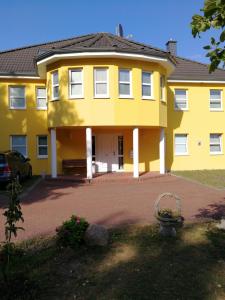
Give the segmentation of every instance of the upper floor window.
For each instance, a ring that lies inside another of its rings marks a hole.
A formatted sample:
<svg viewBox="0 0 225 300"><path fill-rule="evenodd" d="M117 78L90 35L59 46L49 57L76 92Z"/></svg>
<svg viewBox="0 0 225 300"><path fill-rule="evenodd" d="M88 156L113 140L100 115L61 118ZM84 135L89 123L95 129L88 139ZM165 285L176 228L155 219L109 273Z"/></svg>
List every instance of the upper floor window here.
<svg viewBox="0 0 225 300"><path fill-rule="evenodd" d="M142 75L142 98L145 99L151 99L152 97L152 73L150 72L144 72L143 70Z"/></svg>
<svg viewBox="0 0 225 300"><path fill-rule="evenodd" d="M56 71L52 73L52 100L55 100L59 99L59 84L58 71Z"/></svg>
<svg viewBox="0 0 225 300"><path fill-rule="evenodd" d="M119 96L122 98L130 98L131 96L131 71L126 69L120 69L119 72Z"/></svg>
<svg viewBox="0 0 225 300"><path fill-rule="evenodd" d="M24 109L26 108L25 91L25 87L17 87L11 86L9 89L10 104L10 108L15 109Z"/></svg>
<svg viewBox="0 0 225 300"><path fill-rule="evenodd" d="M22 155L26 157L27 155L27 137L24 135L12 135L11 138L11 150L15 150L22 154Z"/></svg>
<svg viewBox="0 0 225 300"><path fill-rule="evenodd" d="M188 143L187 145L188 141L187 134L175 134L175 154L178 155L187 155L188 153Z"/></svg>
<svg viewBox="0 0 225 300"><path fill-rule="evenodd" d="M74 70L70 70L70 98L83 98L83 70L81 69L72 69Z"/></svg>
<svg viewBox="0 0 225 300"><path fill-rule="evenodd" d="M161 101L165 101L165 77L166 76L162 75L160 77L160 99Z"/></svg>
<svg viewBox="0 0 225 300"><path fill-rule="evenodd" d="M215 111L222 110L222 90L216 89L211 89L210 92L210 110Z"/></svg>
<svg viewBox="0 0 225 300"><path fill-rule="evenodd" d="M37 137L37 153L39 158L47 158L48 156L48 142L47 135L42 135Z"/></svg>
<svg viewBox="0 0 225 300"><path fill-rule="evenodd" d="M213 154L221 154L222 152L222 134L216 134L212 133L214 134L210 134L210 153Z"/></svg>
<svg viewBox="0 0 225 300"><path fill-rule="evenodd" d="M94 71L94 94L95 98L107 98L109 97L108 84L108 69L106 68L95 68Z"/></svg>
<svg viewBox="0 0 225 300"><path fill-rule="evenodd" d="M174 104L175 110L186 110L188 109L188 105L187 90L183 89L175 89L175 95Z"/></svg>
<svg viewBox="0 0 225 300"><path fill-rule="evenodd" d="M46 110L47 108L46 90L46 89L47 88L38 87L36 91L36 97L37 109L40 110Z"/></svg>

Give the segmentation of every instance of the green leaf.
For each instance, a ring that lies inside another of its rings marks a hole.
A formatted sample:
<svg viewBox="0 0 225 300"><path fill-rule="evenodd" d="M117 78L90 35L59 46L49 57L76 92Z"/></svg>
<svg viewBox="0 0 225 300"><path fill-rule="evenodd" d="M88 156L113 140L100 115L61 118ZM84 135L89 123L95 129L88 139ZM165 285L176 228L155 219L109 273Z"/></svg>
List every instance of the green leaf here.
<svg viewBox="0 0 225 300"><path fill-rule="evenodd" d="M225 30L221 33L220 38L220 42L224 42L225 40Z"/></svg>

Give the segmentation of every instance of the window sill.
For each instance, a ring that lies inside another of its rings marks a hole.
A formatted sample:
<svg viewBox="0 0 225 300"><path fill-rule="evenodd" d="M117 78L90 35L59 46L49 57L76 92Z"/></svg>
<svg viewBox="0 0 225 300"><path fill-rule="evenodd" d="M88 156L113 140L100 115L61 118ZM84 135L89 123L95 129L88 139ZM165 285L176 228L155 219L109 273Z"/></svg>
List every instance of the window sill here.
<svg viewBox="0 0 225 300"><path fill-rule="evenodd" d="M119 99L129 99L133 100L134 98L131 96L121 96L120 94Z"/></svg>
<svg viewBox="0 0 225 300"><path fill-rule="evenodd" d="M50 102L59 101L59 98L55 98L57 99L51 99Z"/></svg>
<svg viewBox="0 0 225 300"><path fill-rule="evenodd" d="M37 156L38 159L48 159L48 156Z"/></svg>
<svg viewBox="0 0 225 300"><path fill-rule="evenodd" d="M219 155L223 155L225 153L221 152L210 152L210 155L215 156Z"/></svg>
<svg viewBox="0 0 225 300"><path fill-rule="evenodd" d="M221 109L210 109L210 112L223 112L225 110Z"/></svg>
<svg viewBox="0 0 225 300"><path fill-rule="evenodd" d="M94 99L110 99L110 97L108 96L94 96L93 100Z"/></svg>
<svg viewBox="0 0 225 300"><path fill-rule="evenodd" d="M186 109L174 109L174 111L179 112L186 111L186 112L190 110L188 108Z"/></svg>
<svg viewBox="0 0 225 300"><path fill-rule="evenodd" d="M21 108L15 107L10 107L10 110L26 110L26 107Z"/></svg>
<svg viewBox="0 0 225 300"><path fill-rule="evenodd" d="M175 156L189 156L190 154L189 153L185 153L179 154L180 153L175 153Z"/></svg>
<svg viewBox="0 0 225 300"><path fill-rule="evenodd" d="M142 97L142 100L147 100L154 101L156 100L152 97Z"/></svg>
<svg viewBox="0 0 225 300"><path fill-rule="evenodd" d="M82 96L78 97L74 97L70 96L69 99L70 100L83 100L85 98Z"/></svg>

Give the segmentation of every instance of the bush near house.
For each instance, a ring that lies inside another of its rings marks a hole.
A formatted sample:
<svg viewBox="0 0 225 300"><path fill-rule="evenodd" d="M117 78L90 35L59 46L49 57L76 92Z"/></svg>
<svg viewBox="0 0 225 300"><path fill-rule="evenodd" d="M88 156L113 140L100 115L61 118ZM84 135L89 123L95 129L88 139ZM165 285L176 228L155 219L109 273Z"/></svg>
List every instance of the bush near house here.
<svg viewBox="0 0 225 300"><path fill-rule="evenodd" d="M85 232L89 225L89 223L83 218L81 218L75 215L72 215L70 219L64 222L63 222L62 226L61 226L56 229L57 235L57 240L60 245L65 246L76 247L80 245L84 242L84 236Z"/></svg>

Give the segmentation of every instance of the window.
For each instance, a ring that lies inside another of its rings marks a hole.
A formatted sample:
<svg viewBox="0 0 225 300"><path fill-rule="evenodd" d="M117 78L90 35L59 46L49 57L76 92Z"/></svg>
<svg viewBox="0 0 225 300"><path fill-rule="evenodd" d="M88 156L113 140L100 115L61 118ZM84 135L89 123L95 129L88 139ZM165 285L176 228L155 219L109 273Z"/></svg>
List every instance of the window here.
<svg viewBox="0 0 225 300"><path fill-rule="evenodd" d="M119 170L123 170L124 166L124 156L123 141L123 136L118 136L118 160Z"/></svg>
<svg viewBox="0 0 225 300"><path fill-rule="evenodd" d="M47 108L46 90L46 88L37 88L36 93L37 100L36 98L37 108L39 110L46 110Z"/></svg>
<svg viewBox="0 0 225 300"><path fill-rule="evenodd" d="M174 104L175 102L174 106L175 110L187 110L188 108L188 107L187 90L183 89L175 89L175 97Z"/></svg>
<svg viewBox="0 0 225 300"><path fill-rule="evenodd" d="M160 77L160 99L161 101L165 101L165 77L166 76L162 75Z"/></svg>
<svg viewBox="0 0 225 300"><path fill-rule="evenodd" d="M42 135L37 137L37 154L39 158L47 158L48 156L48 139L46 135Z"/></svg>
<svg viewBox="0 0 225 300"><path fill-rule="evenodd" d="M108 86L108 69L106 68L95 68L94 71L94 92L95 98L107 98L109 97Z"/></svg>
<svg viewBox="0 0 225 300"><path fill-rule="evenodd" d="M10 103L10 108L15 109L24 109L26 108L25 91L25 87L12 87L12 85L9 89Z"/></svg>
<svg viewBox="0 0 225 300"><path fill-rule="evenodd" d="M142 72L142 98L145 99L151 99L152 97L152 82L151 84L152 73L148 72Z"/></svg>
<svg viewBox="0 0 225 300"><path fill-rule="evenodd" d="M127 98L131 97L131 72L130 70L120 69L119 72L119 94L121 98Z"/></svg>
<svg viewBox="0 0 225 300"><path fill-rule="evenodd" d="M52 73L52 100L55 100L59 99L59 84L58 71L56 71Z"/></svg>
<svg viewBox="0 0 225 300"><path fill-rule="evenodd" d="M83 98L83 70L81 69L73 69L75 70L70 70L70 98Z"/></svg>
<svg viewBox="0 0 225 300"><path fill-rule="evenodd" d="M175 134L175 154L178 155L187 155L188 153L187 138L187 134Z"/></svg>
<svg viewBox="0 0 225 300"><path fill-rule="evenodd" d="M27 155L27 137L24 135L15 135L11 136L11 150L15 150L22 154L22 155L26 157Z"/></svg>
<svg viewBox="0 0 225 300"><path fill-rule="evenodd" d="M215 111L222 110L222 92L221 90L211 89L210 92L210 110Z"/></svg>
<svg viewBox="0 0 225 300"><path fill-rule="evenodd" d="M213 154L221 154L222 152L222 134L210 134L210 153Z"/></svg>

